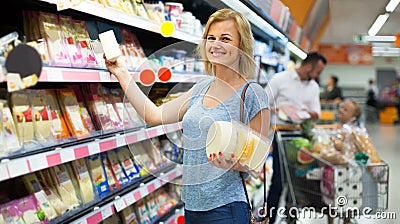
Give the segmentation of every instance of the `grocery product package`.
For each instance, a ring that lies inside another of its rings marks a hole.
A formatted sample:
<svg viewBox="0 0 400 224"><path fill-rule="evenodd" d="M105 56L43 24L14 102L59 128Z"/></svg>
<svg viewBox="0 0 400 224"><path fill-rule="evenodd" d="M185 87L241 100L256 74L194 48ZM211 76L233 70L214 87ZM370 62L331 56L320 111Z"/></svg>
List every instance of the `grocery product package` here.
<svg viewBox="0 0 400 224"><path fill-rule="evenodd" d="M129 206L119 212L120 217L123 224L137 224L139 223L136 217L136 215L133 206Z"/></svg>
<svg viewBox="0 0 400 224"><path fill-rule="evenodd" d="M146 204L144 199L142 199L134 204L134 206L137 216L138 214L139 221L140 223L145 224L150 224L151 222L150 212Z"/></svg>
<svg viewBox="0 0 400 224"><path fill-rule="evenodd" d="M101 224L119 224L123 222L121 220L117 213L114 214L104 220L99 223Z"/></svg>
<svg viewBox="0 0 400 224"><path fill-rule="evenodd" d="M75 186L74 181L71 176L70 172L68 172L67 164L61 164L56 166L49 168L53 181L62 201L67 205L70 210L72 210L80 206L80 203L77 192L77 186Z"/></svg>
<svg viewBox="0 0 400 224"><path fill-rule="evenodd" d="M109 91L109 96L112 102L114 108L123 124L123 129L125 130L131 128L133 128L141 125L135 124L134 120L129 116L129 113L123 101L123 93L122 89L118 88L110 88Z"/></svg>
<svg viewBox="0 0 400 224"><path fill-rule="evenodd" d="M132 0L132 4L136 15L150 20L150 19L147 12L145 8L142 0Z"/></svg>
<svg viewBox="0 0 400 224"><path fill-rule="evenodd" d="M84 97L85 97L86 104L95 124L97 130L101 130L105 133L110 132L115 130L111 120L109 111L108 111L106 103L104 97L102 85L97 83L93 83L91 84L87 84L82 87L85 93Z"/></svg>
<svg viewBox="0 0 400 224"><path fill-rule="evenodd" d="M67 50L63 42L64 40L62 33L61 27L59 26L58 15L45 12L39 12L39 28L41 35L46 41L46 42L51 59L51 65L56 66L71 67L71 63L68 56Z"/></svg>
<svg viewBox="0 0 400 224"><path fill-rule="evenodd" d="M353 140L355 145L359 152L362 152L368 155L370 163L375 164L381 163L382 161L375 148L373 144L372 143L371 139L367 133L365 129L357 128L356 127L351 134L352 140Z"/></svg>
<svg viewBox="0 0 400 224"><path fill-rule="evenodd" d="M238 161L247 166L251 169L257 172L260 172L266 160L271 142L270 140L263 138L249 127L242 124L236 121L226 122L228 121L216 121L211 126L208 132L207 137L206 151L207 155L214 154L218 155L220 151L226 159L231 159L232 154L234 154Z"/></svg>
<svg viewBox="0 0 400 224"><path fill-rule="evenodd" d="M124 123L122 119L123 117L123 108L117 108L117 107L114 101L111 93L111 89L108 88L103 86L103 89L104 99L106 103L107 109L110 115L110 119L116 131L117 130L122 130L124 127ZM122 110L120 114L119 109L121 109Z"/></svg>
<svg viewBox="0 0 400 224"><path fill-rule="evenodd" d="M72 89L57 89L57 94L59 102L61 108L67 124L69 130L72 136L79 139L89 137L90 133L87 128L86 123L82 115L82 112L74 92Z"/></svg>
<svg viewBox="0 0 400 224"><path fill-rule="evenodd" d="M76 33L77 33L72 23L72 18L68 16L60 15L59 16L59 23L61 28L63 40L63 42L67 51L72 67L87 67L87 64L83 57L79 43L77 41Z"/></svg>
<svg viewBox="0 0 400 224"><path fill-rule="evenodd" d="M158 168L154 160L151 155L151 150L153 150L152 147L151 142L144 140L146 141L139 142L129 145L129 147L135 159L135 160L139 163L137 164L144 168L140 170L141 176L143 176L148 172L154 171Z"/></svg>
<svg viewBox="0 0 400 224"><path fill-rule="evenodd" d="M98 62L97 62L93 51L93 47L90 38L89 34L88 34L86 25L85 21L77 20L72 19L72 23L74 28L76 32L76 40L79 45L80 45L83 61L86 65L87 67L92 68L97 68L98 66Z"/></svg>
<svg viewBox="0 0 400 224"><path fill-rule="evenodd" d="M21 145L19 141L14 120L12 116L10 108L8 106L7 102L4 100L0 100L0 147L0 157L6 156L9 154L13 153L19 149L20 149Z"/></svg>
<svg viewBox="0 0 400 224"><path fill-rule="evenodd" d="M110 189L108 184L107 175L105 174L105 170L103 169L102 160L100 154L95 154L97 155L92 155L86 158L87 163L89 172L92 179L93 184L96 190L96 194L100 197L102 197L106 195L110 192Z"/></svg>
<svg viewBox="0 0 400 224"><path fill-rule="evenodd" d="M53 133L52 135L57 139L60 141L62 141L69 138L70 134L60 107L58 103L56 92L56 90L52 89L47 89L46 91L45 89L46 100L50 110L52 126L51 129Z"/></svg>
<svg viewBox="0 0 400 224"><path fill-rule="evenodd" d="M107 153L101 153L100 157L101 155L102 164L105 174L106 174L109 187L110 190L112 191L119 188L121 184L120 183L116 175L113 171L111 164L108 158Z"/></svg>
<svg viewBox="0 0 400 224"><path fill-rule="evenodd" d="M32 194L23 198L14 200L0 206L0 212L6 224L7 223L32 223L43 224L47 222L48 220L38 204L36 199Z"/></svg>
<svg viewBox="0 0 400 224"><path fill-rule="evenodd" d="M145 197L145 202L146 200L147 207L149 210L149 215L151 220L155 220L158 216L158 210L159 206L156 201L154 193L150 193L149 195Z"/></svg>
<svg viewBox="0 0 400 224"><path fill-rule="evenodd" d="M77 100L81 111L81 114L86 124L86 126L91 135L96 135L96 131L97 132L93 122L92 118L89 113L86 105L84 97L82 93L82 89L81 89L80 85L68 85L68 88L73 90L75 94Z"/></svg>
<svg viewBox="0 0 400 224"><path fill-rule="evenodd" d="M35 131L32 116L31 99L30 95L29 90L24 90L26 91L14 92L11 95L12 112L16 126L19 140L23 148L23 151L29 151L34 149L37 147L38 143L35 138Z"/></svg>
<svg viewBox="0 0 400 224"><path fill-rule="evenodd" d="M127 176L123 166L121 165L122 163L119 159L116 150L111 150L106 152L109 160L109 164L118 181L121 185L125 185L126 184L130 181L128 176Z"/></svg>
<svg viewBox="0 0 400 224"><path fill-rule="evenodd" d="M74 177L77 181L78 187L79 187L79 191L78 191L83 203L87 203L94 200L95 196L92 181L87 167L84 159L82 157L81 159L75 160L71 162L72 171L74 175Z"/></svg>
<svg viewBox="0 0 400 224"><path fill-rule="evenodd" d="M35 131L36 138L39 143L44 146L48 145L55 144L56 136L53 135L54 133L52 129L52 125L51 112L49 105L47 101L46 92L45 90L31 90L32 106L32 111L34 119L33 120Z"/></svg>
<svg viewBox="0 0 400 224"><path fill-rule="evenodd" d="M140 170L136 163L134 162L133 157L133 156L130 151L127 147L122 147L117 149L116 150L116 151L118 159L121 163L123 170L130 181L134 181L138 179L140 179Z"/></svg>

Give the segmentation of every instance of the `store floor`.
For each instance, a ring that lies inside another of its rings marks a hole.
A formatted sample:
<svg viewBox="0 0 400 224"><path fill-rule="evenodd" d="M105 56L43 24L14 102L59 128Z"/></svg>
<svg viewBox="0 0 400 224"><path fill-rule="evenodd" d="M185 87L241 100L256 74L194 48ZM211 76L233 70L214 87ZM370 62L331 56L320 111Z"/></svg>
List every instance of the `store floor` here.
<svg viewBox="0 0 400 224"><path fill-rule="evenodd" d="M372 216L368 219L364 217L356 220L358 224L391 224L400 223L400 191L399 193L400 179L400 125L381 125L379 122L374 124L366 124L366 127L372 139L372 140L382 159L386 161L389 165L389 201L387 213L381 215L388 216L394 214L397 219L385 219ZM296 223L305 224L327 224L327 217L316 219L301 219ZM343 221L336 219L334 223L336 224L343 223ZM285 223L284 221L278 220L274 223Z"/></svg>

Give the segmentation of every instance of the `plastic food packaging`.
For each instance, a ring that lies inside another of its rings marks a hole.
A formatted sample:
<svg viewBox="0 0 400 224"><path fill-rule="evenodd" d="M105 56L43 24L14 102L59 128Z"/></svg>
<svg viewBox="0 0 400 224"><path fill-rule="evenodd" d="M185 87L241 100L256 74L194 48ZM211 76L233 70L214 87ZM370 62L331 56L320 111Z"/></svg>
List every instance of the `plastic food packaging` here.
<svg viewBox="0 0 400 224"><path fill-rule="evenodd" d="M91 134L95 132L97 132L96 131L92 118L89 113L86 107L85 102L84 95L83 97L82 91L79 85L69 85L68 87L69 89L73 89L81 111L82 116L86 124L86 126L88 130Z"/></svg>
<svg viewBox="0 0 400 224"><path fill-rule="evenodd" d="M113 30L110 30L99 34L99 38L107 60L114 62L121 56L121 53L119 45L117 41Z"/></svg>
<svg viewBox="0 0 400 224"><path fill-rule="evenodd" d="M72 89L58 89L57 94L59 98L59 102L66 120L69 129L72 136L79 138L78 139L87 137L91 136L86 126L86 123L84 119L78 102L74 92Z"/></svg>
<svg viewBox="0 0 400 224"><path fill-rule="evenodd" d="M109 160L109 166L111 169L118 182L122 185L123 185L129 182L129 178L126 176L126 172L124 172L124 169L119 162L119 160L117 154L114 150L109 150L111 151L107 151L107 155Z"/></svg>
<svg viewBox="0 0 400 224"><path fill-rule="evenodd" d="M270 140L263 138L249 127L242 124L236 121L229 122L225 121L216 121L211 126L207 135L207 143L206 150L207 156L214 153L218 155L219 152L222 152L225 158L230 160L233 153L237 160L244 165L247 165L253 171L260 172L265 162L269 152Z"/></svg>
<svg viewBox="0 0 400 224"><path fill-rule="evenodd" d="M92 155L87 158L86 158L88 166L93 182L93 184L96 190L99 197L102 197L110 192L110 189L108 183L107 177L103 168L102 162L100 154L95 154L97 155Z"/></svg>
<svg viewBox="0 0 400 224"><path fill-rule="evenodd" d="M71 17L62 15L59 15L60 26L62 31L63 38L63 42L67 50L68 55L72 65L72 67L85 67L88 65L87 64L84 60L83 56L81 52L81 48L78 42L77 41L76 35L77 33L73 26Z"/></svg>
<svg viewBox="0 0 400 224"><path fill-rule="evenodd" d="M74 176L77 181L79 189L80 196L82 200L83 203L87 203L93 200L94 200L95 196L92 183L87 166L86 165L85 161L82 157L81 159L75 160L71 162L71 164Z"/></svg>
<svg viewBox="0 0 400 224"><path fill-rule="evenodd" d="M0 100L0 120L0 133L0 157L5 156L16 151L21 147L16 130L15 124L11 113L10 109L6 103L6 101Z"/></svg>
<svg viewBox="0 0 400 224"><path fill-rule="evenodd" d="M72 20L72 22L73 26L76 31L76 40L80 47L83 61L86 65L86 66L90 68L94 68L98 67L98 62L97 62L93 51L93 47L88 33L85 21L76 20Z"/></svg>
<svg viewBox="0 0 400 224"><path fill-rule="evenodd" d="M66 139L70 137L70 135L64 117L62 113L59 105L57 99L56 91L53 89L47 89L49 90L45 90L46 100L50 110L52 126L51 129L53 133L52 135L57 139Z"/></svg>
<svg viewBox="0 0 400 224"><path fill-rule="evenodd" d="M124 147L116 149L117 155L123 169L130 181L133 181L140 178L140 170L138 166L136 164L133 159L133 156L130 151L127 147Z"/></svg>
<svg viewBox="0 0 400 224"><path fill-rule="evenodd" d="M54 142L56 136L53 136L51 114L49 104L48 104L45 90L31 90L32 104L32 109L34 126L35 130L36 138L42 145L47 145Z"/></svg>

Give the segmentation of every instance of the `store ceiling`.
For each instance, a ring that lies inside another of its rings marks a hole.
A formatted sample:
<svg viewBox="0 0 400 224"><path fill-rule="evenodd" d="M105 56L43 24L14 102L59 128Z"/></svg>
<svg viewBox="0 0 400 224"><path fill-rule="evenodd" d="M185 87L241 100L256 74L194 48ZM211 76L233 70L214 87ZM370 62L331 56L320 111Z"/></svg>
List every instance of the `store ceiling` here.
<svg viewBox="0 0 400 224"><path fill-rule="evenodd" d="M385 8L389 0L329 0L331 18L329 24L320 41L322 43L355 43L353 39L355 34L367 34L368 30L379 14L385 14ZM387 35L393 36L396 32L400 34L400 4L390 15L388 19L381 29L376 36Z"/></svg>

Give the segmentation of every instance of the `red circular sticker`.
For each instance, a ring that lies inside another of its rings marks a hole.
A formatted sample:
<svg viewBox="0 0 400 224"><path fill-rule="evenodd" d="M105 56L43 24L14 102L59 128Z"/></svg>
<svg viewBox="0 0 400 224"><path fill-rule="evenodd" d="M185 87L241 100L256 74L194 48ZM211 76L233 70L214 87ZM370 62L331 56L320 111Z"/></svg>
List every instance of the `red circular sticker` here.
<svg viewBox="0 0 400 224"><path fill-rule="evenodd" d="M184 224L184 217L185 216L181 215L177 218L177 223L180 224Z"/></svg>
<svg viewBox="0 0 400 224"><path fill-rule="evenodd" d="M172 73L170 69L165 67L161 67L158 71L158 77L160 81L165 82L169 81L171 79L172 75Z"/></svg>
<svg viewBox="0 0 400 224"><path fill-rule="evenodd" d="M140 77L139 79L142 84L147 86L152 85L155 81L156 78L155 75L154 71L150 69L143 69L140 73Z"/></svg>

